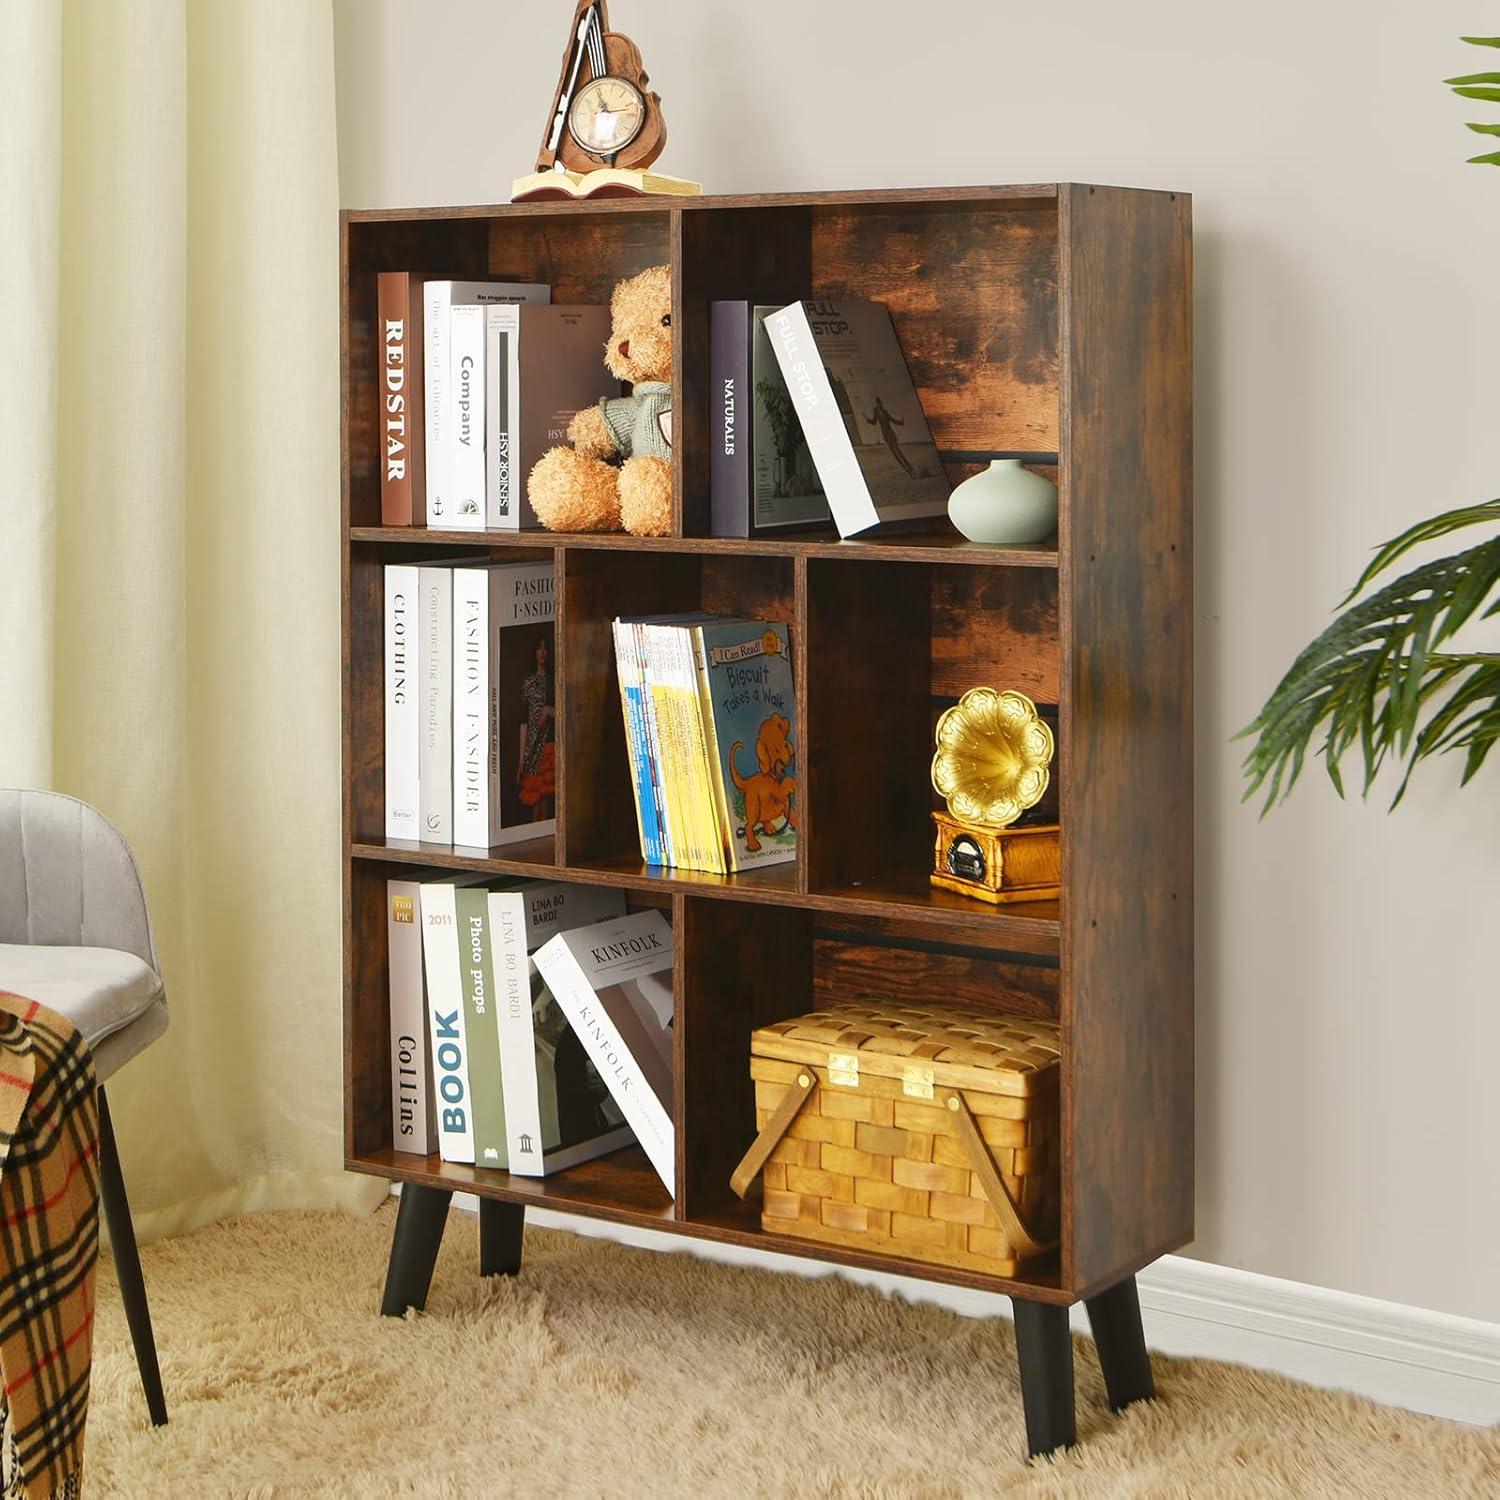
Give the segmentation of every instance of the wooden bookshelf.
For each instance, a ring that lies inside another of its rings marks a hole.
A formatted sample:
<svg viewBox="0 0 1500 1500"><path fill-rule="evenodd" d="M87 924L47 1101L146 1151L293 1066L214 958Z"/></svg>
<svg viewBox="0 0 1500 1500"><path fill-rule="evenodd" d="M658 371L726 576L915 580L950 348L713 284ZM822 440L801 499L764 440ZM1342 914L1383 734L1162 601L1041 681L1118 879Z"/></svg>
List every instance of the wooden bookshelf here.
<svg viewBox="0 0 1500 1500"><path fill-rule="evenodd" d="M344 1011L347 1167L408 1184L393 1251L386 1310L422 1303L448 1193L480 1195L483 1269L515 1270L526 1203L697 1237L983 1288L1014 1298L1031 1451L1055 1447L1073 1433L1065 1306L1087 1301L1116 1405L1149 1392L1132 1275L1193 1236L1191 253L1188 195L1068 184L350 212L342 216ZM614 885L671 913L676 937L677 1201L670 1200L637 1149L537 1181L392 1150L384 884L416 868L490 871ZM929 1000L937 993L1059 1019L1062 1036L1062 1241L1055 1259L1012 1281L787 1238L762 1231L758 1203L734 1199L727 1178L756 1130L748 1065L750 1031L876 981ZM615 280L660 262L672 265L676 453L671 537L436 532L380 526L375 275L383 268L549 282L556 301L606 301ZM937 443L956 482L993 455L1022 454L1058 482L1059 535L1036 547L969 544L943 522L924 533L854 542L819 532L744 541L708 537L708 303L717 297L786 302L806 295L878 298L889 305ZM387 562L419 560L439 547L445 556L553 558L557 570L557 836L494 850L389 842L383 837L382 571ZM693 608L787 619L791 625L799 713L800 847L797 863L729 877L642 865L608 627L616 615ZM931 733L938 712L980 682L1024 689L1056 723L1055 795L1063 842L1063 899L995 908L929 886Z"/></svg>

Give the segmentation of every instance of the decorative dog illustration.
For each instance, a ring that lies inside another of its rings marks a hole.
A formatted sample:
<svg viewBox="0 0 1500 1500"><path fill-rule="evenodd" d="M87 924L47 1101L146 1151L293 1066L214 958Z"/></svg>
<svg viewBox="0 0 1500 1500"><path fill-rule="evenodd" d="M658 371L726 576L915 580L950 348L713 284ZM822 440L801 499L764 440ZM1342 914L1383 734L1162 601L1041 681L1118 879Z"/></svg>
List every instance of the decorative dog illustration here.
<svg viewBox="0 0 1500 1500"><path fill-rule="evenodd" d="M788 826L796 830L797 825L793 803L797 784L795 778L784 774L794 759L789 720L780 714L772 714L762 722L757 734L755 751L760 770L746 779L739 773L736 760L744 742L735 741L729 756L729 769L734 782L744 796L746 848L753 853L762 847L756 835L757 828L769 838L779 834Z"/></svg>

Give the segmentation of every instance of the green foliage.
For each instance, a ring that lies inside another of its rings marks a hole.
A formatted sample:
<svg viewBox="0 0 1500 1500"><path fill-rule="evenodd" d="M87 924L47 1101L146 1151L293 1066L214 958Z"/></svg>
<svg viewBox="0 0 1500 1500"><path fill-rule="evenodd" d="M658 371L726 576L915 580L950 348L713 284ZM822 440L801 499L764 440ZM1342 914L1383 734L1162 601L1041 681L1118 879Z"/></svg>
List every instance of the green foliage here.
<svg viewBox="0 0 1500 1500"><path fill-rule="evenodd" d="M1459 97L1489 102L1500 102L1500 71L1488 71L1459 76L1445 81ZM1500 47L1500 37L1462 37L1465 43L1487 47ZM1468 159L1470 164L1500 164L1500 151L1478 155ZM1471 122L1468 128L1486 134L1500 134L1500 125Z"/></svg>
<svg viewBox="0 0 1500 1500"><path fill-rule="evenodd" d="M770 424L773 441L778 457L790 458L795 450L797 433L800 429L790 395L784 387L763 379L756 385L756 392L765 409Z"/></svg>
<svg viewBox="0 0 1500 1500"><path fill-rule="evenodd" d="M1500 523L1500 498L1422 521L1381 547L1341 606L1342 614L1301 653L1242 737L1257 736L1244 764L1248 799L1265 790L1262 815L1291 792L1313 743L1337 792L1344 794L1341 758L1357 745L1363 764L1363 791L1367 793L1388 756L1406 763L1392 806L1398 805L1418 762L1432 755L1461 749L1465 755L1462 784L1472 779L1500 734L1500 654L1439 650L1467 621L1500 615L1500 537L1421 565L1357 603L1351 603L1371 581L1416 546L1470 525Z"/></svg>

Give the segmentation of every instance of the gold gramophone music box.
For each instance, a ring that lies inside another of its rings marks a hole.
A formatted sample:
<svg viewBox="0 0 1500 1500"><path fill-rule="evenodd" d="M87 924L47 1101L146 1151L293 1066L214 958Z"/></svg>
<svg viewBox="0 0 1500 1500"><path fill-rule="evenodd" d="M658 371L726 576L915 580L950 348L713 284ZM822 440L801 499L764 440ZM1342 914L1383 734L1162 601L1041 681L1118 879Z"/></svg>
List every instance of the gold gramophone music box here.
<svg viewBox="0 0 1500 1500"><path fill-rule="evenodd" d="M979 687L967 691L937 722L931 774L933 787L947 800L947 811L931 814L936 827L933 885L993 903L1038 900L1060 895L1060 841L1058 824L1010 827L1043 797L1049 785L1055 738L1029 698L1018 691Z"/></svg>

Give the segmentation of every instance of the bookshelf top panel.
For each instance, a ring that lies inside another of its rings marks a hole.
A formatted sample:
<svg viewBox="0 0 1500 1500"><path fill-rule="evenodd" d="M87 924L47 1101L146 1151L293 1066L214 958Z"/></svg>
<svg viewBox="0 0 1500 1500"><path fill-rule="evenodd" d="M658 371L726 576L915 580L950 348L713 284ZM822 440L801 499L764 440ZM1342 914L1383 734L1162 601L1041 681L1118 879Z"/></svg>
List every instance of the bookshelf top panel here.
<svg viewBox="0 0 1500 1500"><path fill-rule="evenodd" d="M980 185L857 190L684 196L650 195L632 198L551 200L541 202L343 210L340 217L348 224L400 221L483 219L538 216L655 213L674 208L695 212L732 208L823 207L833 208L973 204L1033 207L1058 200L1061 184L1028 184L1020 185Z"/></svg>

